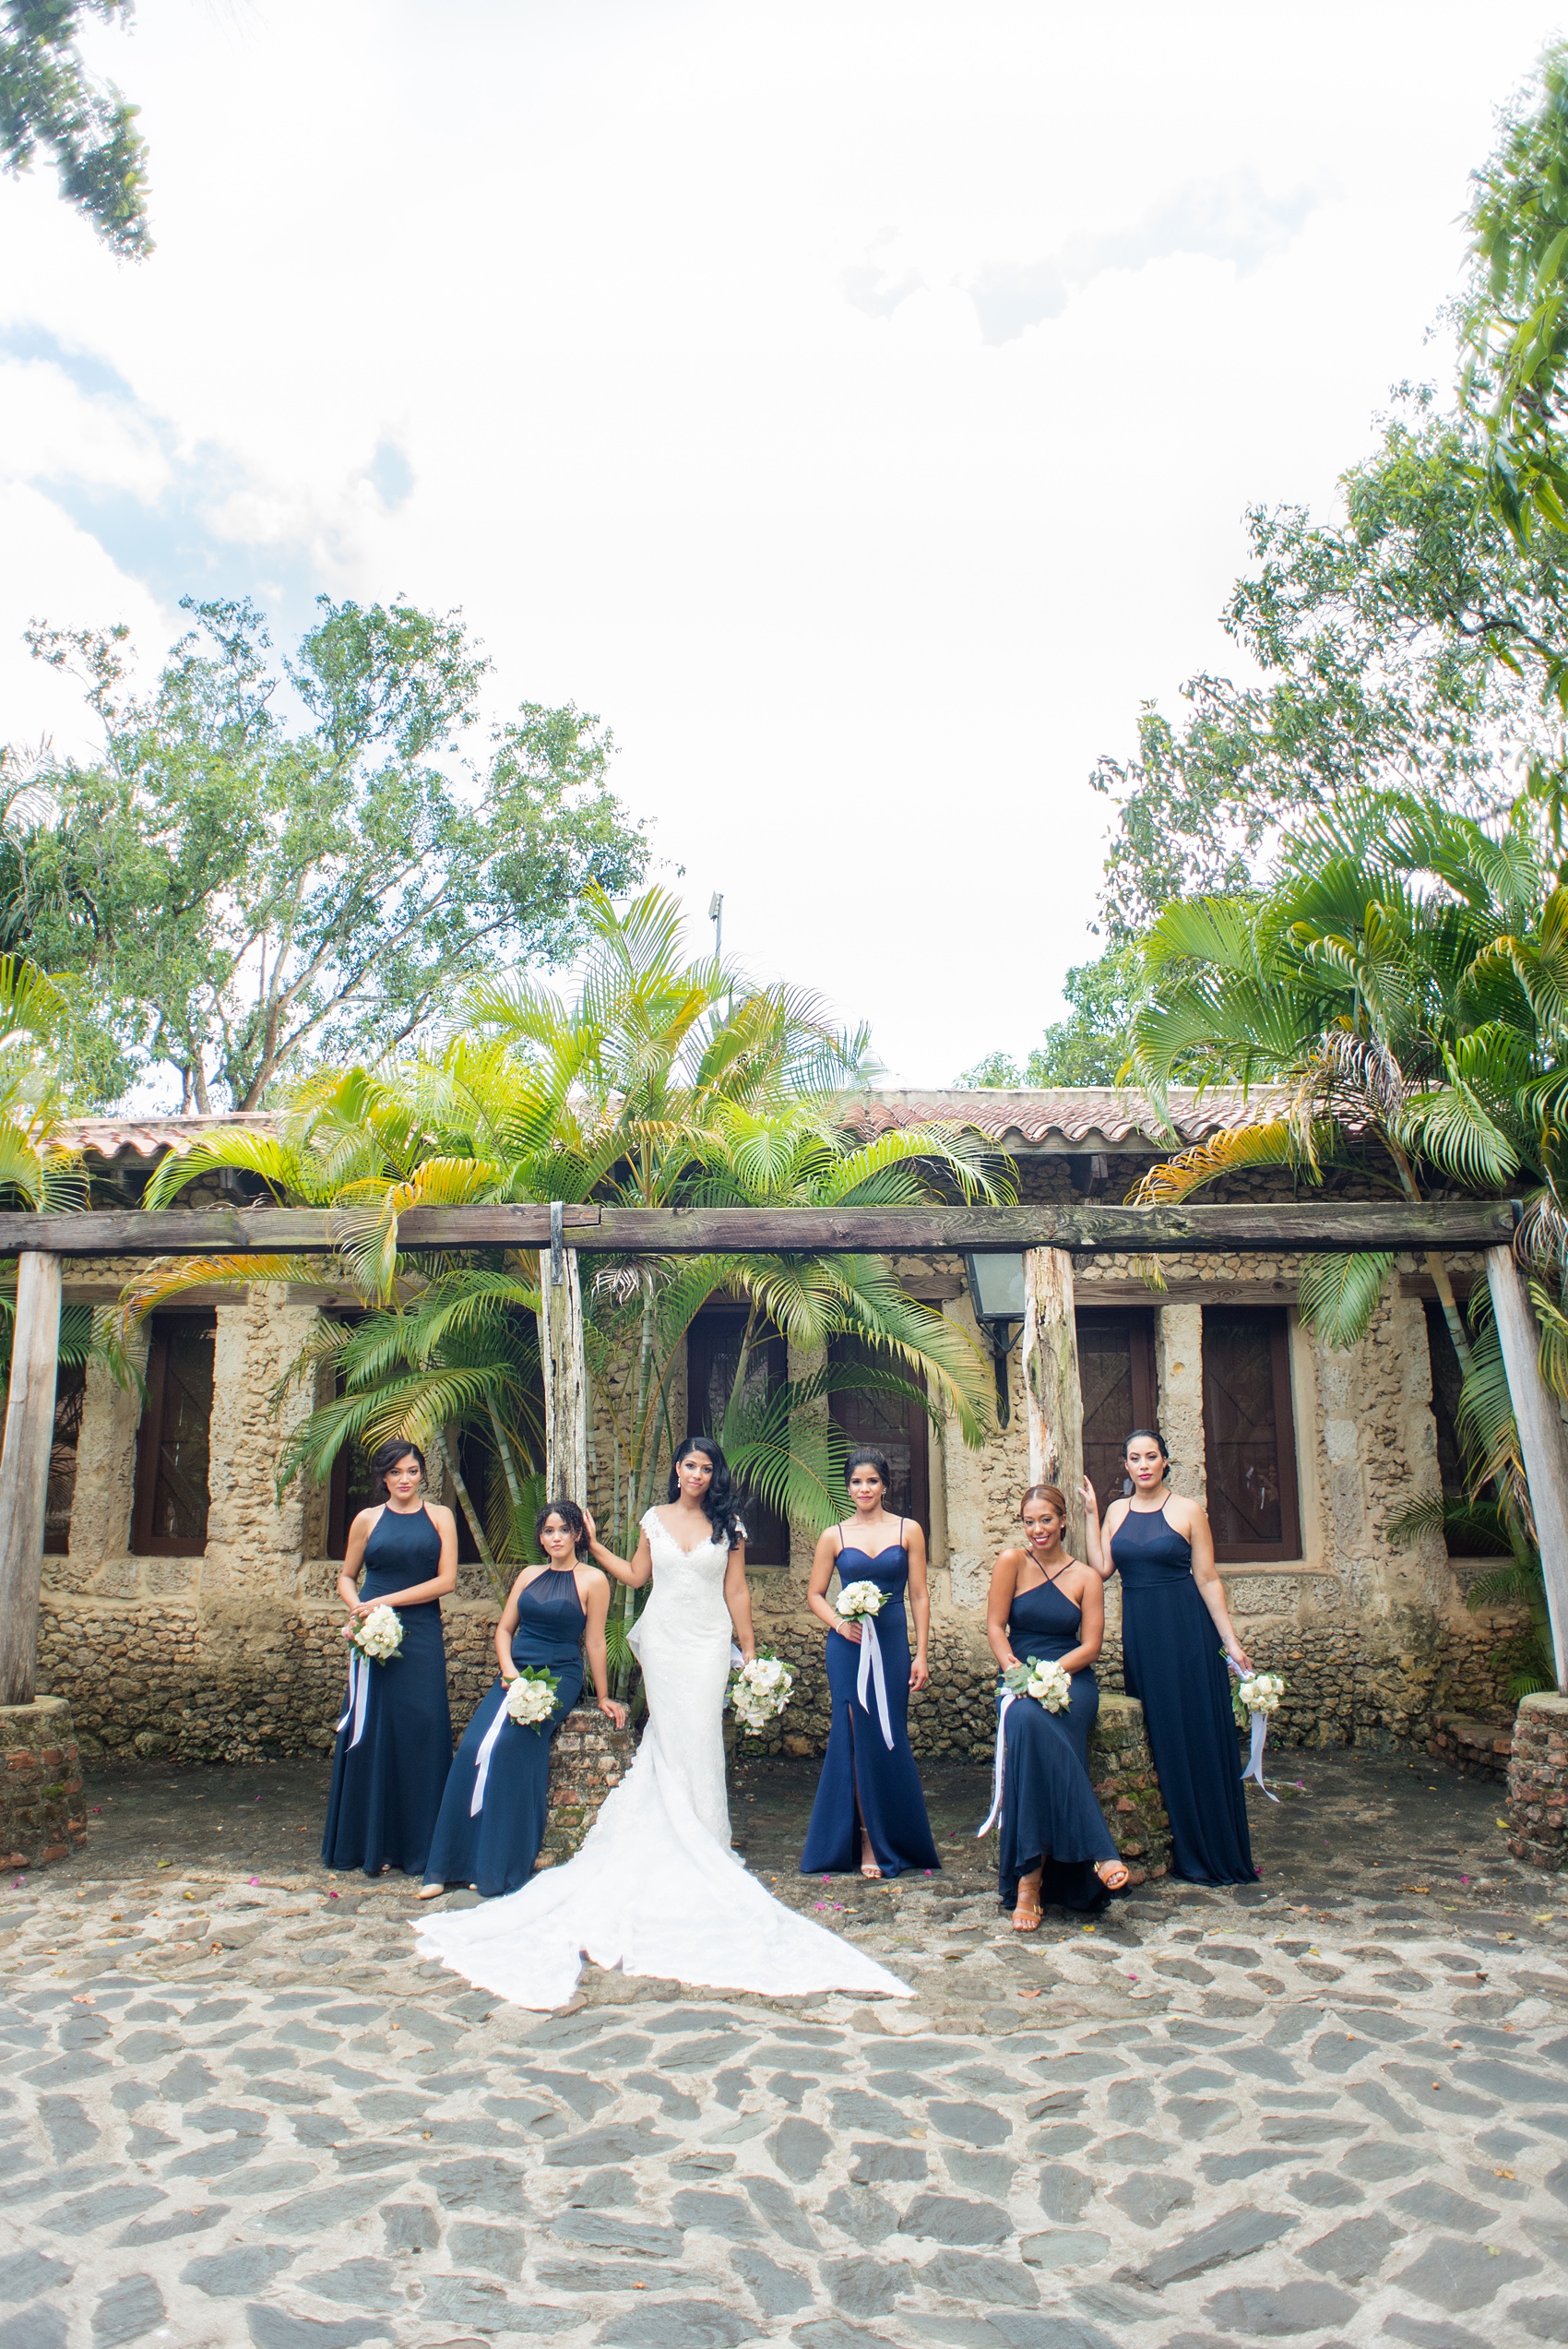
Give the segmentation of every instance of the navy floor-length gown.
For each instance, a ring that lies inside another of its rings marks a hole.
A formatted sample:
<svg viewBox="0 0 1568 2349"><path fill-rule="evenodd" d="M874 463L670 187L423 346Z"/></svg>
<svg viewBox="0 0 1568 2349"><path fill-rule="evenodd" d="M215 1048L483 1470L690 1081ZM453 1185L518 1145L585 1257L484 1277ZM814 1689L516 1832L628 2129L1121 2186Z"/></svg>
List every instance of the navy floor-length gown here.
<svg viewBox="0 0 1568 2349"><path fill-rule="evenodd" d="M1111 1539L1111 1556L1123 1585L1123 1639L1126 1687L1143 1705L1153 1763L1172 1832L1174 1874L1188 1880L1221 1884L1255 1880L1229 1675L1218 1631L1191 1573L1192 1545L1170 1525L1162 1508L1157 1511L1130 1510Z"/></svg>
<svg viewBox="0 0 1568 2349"><path fill-rule="evenodd" d="M510 1646L515 1664L547 1669L559 1676L555 1712L539 1725L505 1722L492 1751L480 1812L470 1812L481 1747L505 1700L506 1684L498 1676L469 1723L450 1770L425 1870L425 1881L469 1885L487 1897L511 1893L529 1880L542 1842L547 1816L550 1748L554 1734L583 1691L582 1642L586 1619L573 1570L547 1568L527 1585L518 1597L518 1623Z"/></svg>
<svg viewBox="0 0 1568 2349"><path fill-rule="evenodd" d="M397 1609L404 1628L402 1645L392 1661L369 1664L369 1693L362 1735L355 1746L352 1717L339 1729L321 1854L326 1866L379 1875L386 1866L422 1877L450 1765L451 1731L440 1604L434 1600ZM409 1513L385 1508L366 1544L360 1598L366 1603L434 1579L440 1564L441 1538L424 1507Z"/></svg>
<svg viewBox="0 0 1568 2349"><path fill-rule="evenodd" d="M1100 1905L1108 1896L1094 1864L1120 1856L1088 1776L1088 1741L1099 1709L1099 1687L1091 1667L1071 1675L1070 1707L1053 1713L1033 1699L1018 1697L1008 1706L1003 1730L1004 1752L1003 1805L999 1824L999 1892L1009 1906L1016 1907L1019 1878L1041 1865L1040 1902L1083 1910ZM1008 1627L1008 1640L1017 1660L1060 1660L1081 1643L1081 1612L1055 1583L1048 1581L1014 1595Z"/></svg>
<svg viewBox="0 0 1568 2349"><path fill-rule="evenodd" d="M832 1726L801 1865L801 1873L857 1872L864 1859L873 1859L888 1878L912 1868L932 1870L940 1866L907 1728L911 1659L904 1603L909 1573L908 1550L900 1542L870 1557L856 1546L841 1546L837 1562L840 1589L855 1581L873 1580L887 1596L874 1624L885 1671L892 1750L885 1743L873 1689L867 1684L868 1711L857 1696L861 1648L835 1630L827 1632L826 1663L832 1704Z"/></svg>

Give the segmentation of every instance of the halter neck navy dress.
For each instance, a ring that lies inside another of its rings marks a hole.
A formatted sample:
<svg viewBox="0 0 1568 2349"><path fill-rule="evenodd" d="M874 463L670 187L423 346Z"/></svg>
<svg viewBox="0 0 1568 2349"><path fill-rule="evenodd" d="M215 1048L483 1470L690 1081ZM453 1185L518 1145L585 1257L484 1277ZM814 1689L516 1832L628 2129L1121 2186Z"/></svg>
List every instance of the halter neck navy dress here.
<svg viewBox="0 0 1568 2349"><path fill-rule="evenodd" d="M861 1580L874 1582L888 1595L874 1623L884 1666L893 1748L885 1744L873 1686L868 1682L869 1711L858 1701L861 1647L836 1631L827 1632L826 1660L832 1706L832 1726L801 1864L802 1874L854 1872L870 1857L888 1878L912 1868L935 1870L940 1865L907 1731L910 1659L904 1600L909 1573L908 1549L900 1541L872 1558L855 1545L841 1546L837 1566L840 1587Z"/></svg>
<svg viewBox="0 0 1568 2349"><path fill-rule="evenodd" d="M1162 1506L1158 1511L1129 1511L1111 1540L1111 1557L1123 1584L1123 1640L1126 1687L1143 1705L1151 1754L1173 1837L1173 1873L1188 1880L1219 1884L1255 1881L1228 1672L1218 1632L1192 1576L1190 1543L1169 1524Z"/></svg>
<svg viewBox="0 0 1568 2349"><path fill-rule="evenodd" d="M397 1609L404 1629L401 1649L390 1662L372 1664L363 1734L355 1747L351 1718L338 1732L322 1851L327 1866L379 1875L388 1866L414 1877L422 1875L450 1762L451 1731L440 1604L434 1600ZM424 1507L409 1513L385 1508L366 1544L360 1597L367 1602L433 1579L440 1564L441 1538Z"/></svg>
<svg viewBox="0 0 1568 2349"><path fill-rule="evenodd" d="M492 1751L481 1810L470 1814L481 1746L504 1704L506 1684L498 1676L471 1719L451 1766L424 1874L426 1883L471 1885L487 1897L510 1893L529 1881L543 1838L547 1816L550 1748L554 1734L581 1694L584 1678L581 1644L587 1622L573 1569L545 1568L520 1592L511 1650L514 1664L546 1669L560 1676L555 1712L540 1725L505 1722Z"/></svg>
<svg viewBox="0 0 1568 2349"><path fill-rule="evenodd" d="M1068 1709L1053 1713L1032 1699L1016 1697L1005 1714L1003 1806L999 1822L999 1893L1010 1907L1016 1907L1020 1877L1041 1866L1040 1902L1081 1911L1100 1906L1109 1896L1094 1865L1120 1856L1089 1779L1087 1749L1099 1706L1098 1684L1091 1666L1071 1674L1072 1696ZM1081 1611L1055 1583L1048 1580L1014 1595L1008 1625L1008 1640L1018 1660L1061 1660L1081 1642Z"/></svg>

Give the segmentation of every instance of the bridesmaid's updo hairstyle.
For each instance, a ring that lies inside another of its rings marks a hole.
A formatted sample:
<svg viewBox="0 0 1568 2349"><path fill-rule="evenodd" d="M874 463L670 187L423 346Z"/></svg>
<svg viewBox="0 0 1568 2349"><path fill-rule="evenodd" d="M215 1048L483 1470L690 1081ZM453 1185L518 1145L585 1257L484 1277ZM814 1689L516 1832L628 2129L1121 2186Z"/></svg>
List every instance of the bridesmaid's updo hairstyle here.
<svg viewBox="0 0 1568 2349"><path fill-rule="evenodd" d="M846 1464L845 1474L846 1486L855 1472L862 1466L869 1466L875 1470L885 1491L892 1487L892 1476L890 1464L885 1456L873 1447L861 1447L850 1452Z"/></svg>
<svg viewBox="0 0 1568 2349"><path fill-rule="evenodd" d="M541 1537L547 1521L552 1517L559 1517L573 1537L576 1557L581 1558L588 1555L588 1535L580 1507L570 1499L558 1499L548 1504L538 1511L534 1522L535 1547L542 1550Z"/></svg>
<svg viewBox="0 0 1568 2349"><path fill-rule="evenodd" d="M670 1473L667 1498L671 1504L680 1498L679 1462L696 1452L711 1462L712 1475L701 1501L716 1540L731 1549L745 1539L728 1463L719 1445L709 1437L698 1435L686 1438L677 1449Z"/></svg>
<svg viewBox="0 0 1568 2349"><path fill-rule="evenodd" d="M1164 1438L1158 1428L1147 1427L1138 1427L1129 1432L1123 1446L1123 1459L1134 1440L1142 1439L1152 1440L1158 1447L1162 1458L1168 1464L1170 1457Z"/></svg>
<svg viewBox="0 0 1568 2349"><path fill-rule="evenodd" d="M1064 1493L1055 1485L1040 1483L1033 1485L1023 1493L1019 1505L1019 1516L1021 1520L1024 1510L1032 1500L1042 1500L1053 1510L1065 1527L1068 1512Z"/></svg>
<svg viewBox="0 0 1568 2349"><path fill-rule="evenodd" d="M371 1459L372 1488L375 1501L386 1503L389 1496L386 1479L389 1472L403 1459L412 1457L418 1463L422 1483L428 1483L428 1472L424 1456L420 1448L410 1441L392 1439L380 1446Z"/></svg>

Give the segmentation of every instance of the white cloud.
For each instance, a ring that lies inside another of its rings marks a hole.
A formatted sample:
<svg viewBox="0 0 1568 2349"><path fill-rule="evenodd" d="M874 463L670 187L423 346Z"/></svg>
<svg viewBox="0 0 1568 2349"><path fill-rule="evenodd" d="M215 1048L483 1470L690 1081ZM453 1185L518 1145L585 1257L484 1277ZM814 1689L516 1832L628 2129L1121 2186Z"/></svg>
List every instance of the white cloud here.
<svg viewBox="0 0 1568 2349"><path fill-rule="evenodd" d="M624 747L618 777L700 912L721 886L728 941L871 1017L885 1057L915 1079L945 1079L993 1042L1022 1051L1053 1013L1060 972L1087 952L1105 811L1084 781L1099 751L1129 747L1139 700L1234 657L1214 618L1244 550L1239 517L1253 499L1327 499L1393 379L1437 365L1422 337L1460 267L1466 174L1489 148L1492 113L1553 27L1535 0L1320 2L1307 18L1206 0L1092 12L1053 0L807 0L783 14L707 0L454 0L436 16L414 0L279 0L243 16L145 0L132 35L95 35L151 140L156 256L138 268L111 261L41 182L0 185L0 335L44 338L0 377L0 470L20 485L0 503L0 686L7 733L61 721L53 686L13 651L18 613L173 627L180 591L266 591L286 637L321 590L462 604L497 662L496 703L571 698L611 721ZM75 364L53 411L27 372L42 349Z"/></svg>

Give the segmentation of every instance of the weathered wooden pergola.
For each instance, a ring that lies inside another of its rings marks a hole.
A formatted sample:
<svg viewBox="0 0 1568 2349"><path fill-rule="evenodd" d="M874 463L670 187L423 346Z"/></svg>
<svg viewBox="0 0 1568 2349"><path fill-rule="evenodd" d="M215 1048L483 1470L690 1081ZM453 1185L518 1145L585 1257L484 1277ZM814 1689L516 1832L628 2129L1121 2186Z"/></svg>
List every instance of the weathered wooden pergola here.
<svg viewBox="0 0 1568 2349"><path fill-rule="evenodd" d="M1050 1476L1073 1490L1081 1473L1081 1422L1074 1309L1074 1258L1106 1254L1379 1250L1438 1256L1483 1250L1539 1540L1561 1687L1568 1631L1568 1428L1539 1371L1536 1323L1512 1242L1519 1215L1510 1201L1467 1200L1423 1203L1281 1202L1145 1208L1081 1202L1063 1206L645 1210L558 1203L411 1210L399 1219L399 1245L422 1251L490 1247L540 1250L550 1473L552 1490L586 1489L588 1397L577 1257L778 1253L1022 1254L1026 1265L1023 1357L1031 1477ZM60 1304L66 1259L330 1254L337 1220L330 1210L224 1208L0 1214L0 1256L19 1258L16 1329L0 1468L0 1705L33 1700L43 1533L55 1396Z"/></svg>

